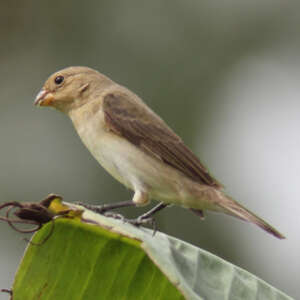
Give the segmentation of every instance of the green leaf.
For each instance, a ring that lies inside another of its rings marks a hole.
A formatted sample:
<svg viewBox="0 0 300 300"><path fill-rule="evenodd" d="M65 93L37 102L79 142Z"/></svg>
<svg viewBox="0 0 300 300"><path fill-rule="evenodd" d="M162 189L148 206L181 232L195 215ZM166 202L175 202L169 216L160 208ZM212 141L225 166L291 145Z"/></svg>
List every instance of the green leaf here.
<svg viewBox="0 0 300 300"><path fill-rule="evenodd" d="M92 300L103 299L217 299L292 299L276 289L244 270L229 263L218 257L184 242L159 232L154 237L151 230L143 228L137 228L121 221L95 214L85 209L81 217L72 218L60 218L55 221L54 230L49 239L43 242L51 230L52 223L47 224L33 236L32 243L43 243L39 245L29 244L16 276L13 286L14 300L77 299ZM78 206L67 204L71 208L78 211Z"/></svg>

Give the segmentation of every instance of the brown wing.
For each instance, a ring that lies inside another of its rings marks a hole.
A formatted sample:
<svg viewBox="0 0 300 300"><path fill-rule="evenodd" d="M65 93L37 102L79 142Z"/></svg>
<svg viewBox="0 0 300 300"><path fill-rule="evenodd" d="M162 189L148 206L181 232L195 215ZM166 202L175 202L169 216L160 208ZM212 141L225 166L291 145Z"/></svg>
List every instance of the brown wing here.
<svg viewBox="0 0 300 300"><path fill-rule="evenodd" d="M166 163L187 176L191 179L197 182L220 188L221 186L214 178L210 176L208 172L195 155L186 147L181 139L152 111L139 99L134 95L129 95L125 93L117 92L105 95L103 101L103 108L106 124L111 131L125 138L133 144L154 157Z"/></svg>

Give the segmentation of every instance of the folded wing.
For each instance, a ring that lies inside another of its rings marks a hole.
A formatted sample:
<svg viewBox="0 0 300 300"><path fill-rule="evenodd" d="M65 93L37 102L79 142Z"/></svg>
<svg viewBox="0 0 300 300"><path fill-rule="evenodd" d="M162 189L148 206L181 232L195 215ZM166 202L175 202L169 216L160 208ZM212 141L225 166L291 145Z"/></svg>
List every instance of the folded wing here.
<svg viewBox="0 0 300 300"><path fill-rule="evenodd" d="M125 93L110 93L103 97L103 108L105 116L106 126L114 133L125 138L143 151L152 156L156 159L160 160L184 174L191 179L197 182L218 188L222 186L208 173L207 169L203 166L199 160L175 133L166 125L164 121L160 118L151 110L138 98L130 97Z"/></svg>

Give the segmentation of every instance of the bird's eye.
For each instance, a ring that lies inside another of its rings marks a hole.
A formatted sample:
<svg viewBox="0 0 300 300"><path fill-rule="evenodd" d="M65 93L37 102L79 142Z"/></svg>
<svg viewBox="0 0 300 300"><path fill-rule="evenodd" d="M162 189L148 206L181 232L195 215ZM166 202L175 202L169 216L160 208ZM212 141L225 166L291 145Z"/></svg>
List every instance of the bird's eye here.
<svg viewBox="0 0 300 300"><path fill-rule="evenodd" d="M63 82L64 78L64 77L60 75L61 76L57 76L54 81L57 85L61 84Z"/></svg>

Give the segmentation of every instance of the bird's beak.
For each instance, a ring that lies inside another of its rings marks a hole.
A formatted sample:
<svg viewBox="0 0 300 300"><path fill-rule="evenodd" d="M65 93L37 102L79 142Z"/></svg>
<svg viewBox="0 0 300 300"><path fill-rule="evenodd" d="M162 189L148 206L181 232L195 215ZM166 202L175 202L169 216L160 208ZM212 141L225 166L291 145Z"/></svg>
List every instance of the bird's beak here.
<svg viewBox="0 0 300 300"><path fill-rule="evenodd" d="M35 102L34 100L34 105L41 106L51 106L54 100L54 95L50 92L46 90L42 89L38 94L36 97Z"/></svg>

